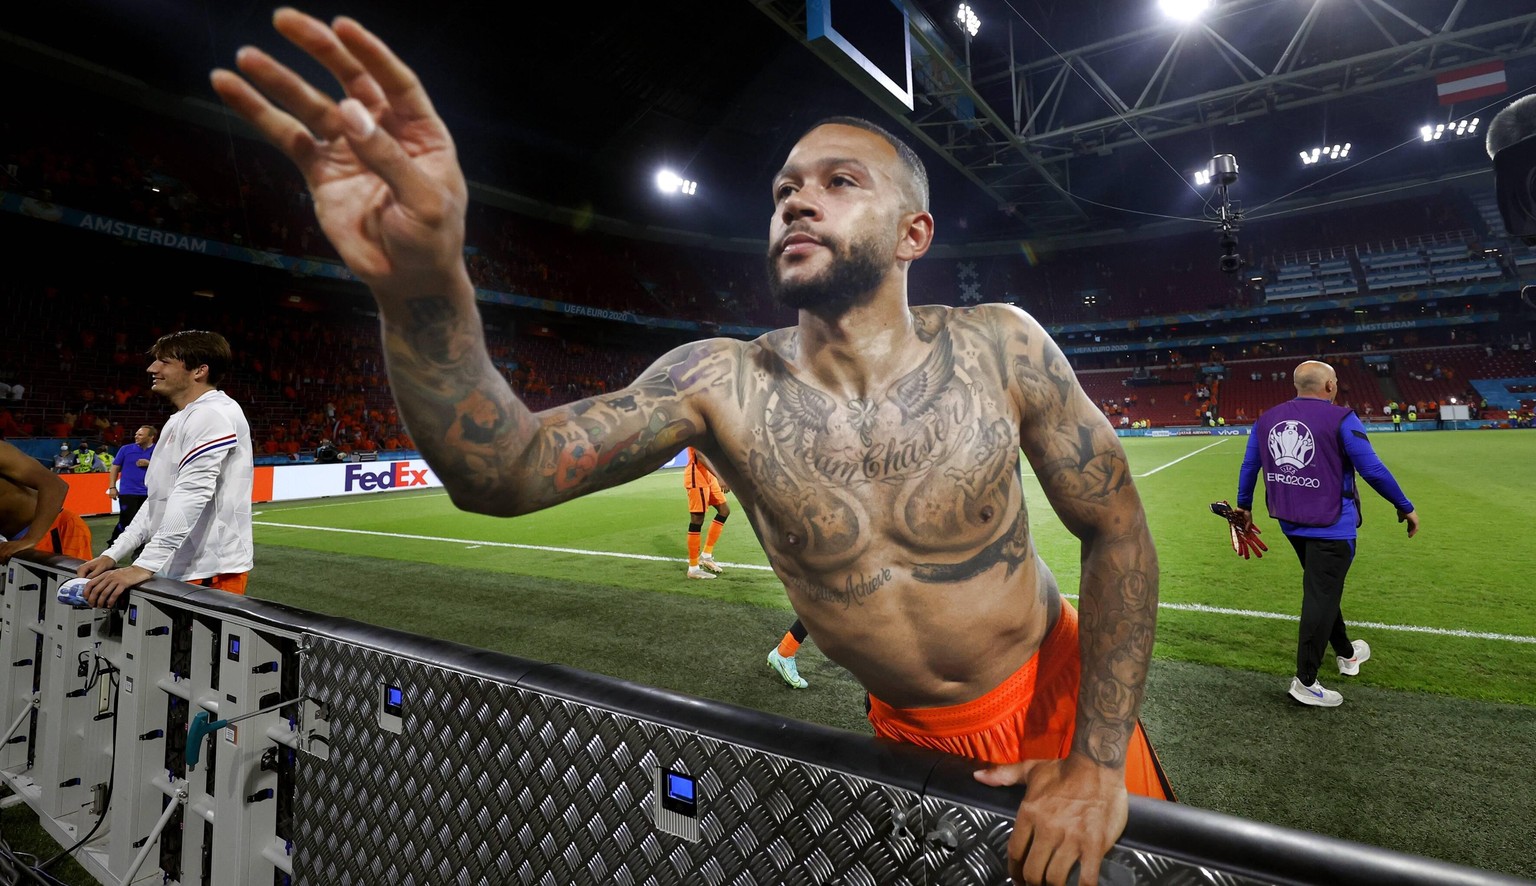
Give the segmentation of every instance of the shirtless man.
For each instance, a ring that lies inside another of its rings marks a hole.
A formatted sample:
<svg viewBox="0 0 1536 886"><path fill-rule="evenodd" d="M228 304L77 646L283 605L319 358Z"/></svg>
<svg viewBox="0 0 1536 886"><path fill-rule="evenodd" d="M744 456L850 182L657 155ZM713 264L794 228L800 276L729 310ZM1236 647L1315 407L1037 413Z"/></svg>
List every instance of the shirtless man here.
<svg viewBox="0 0 1536 886"><path fill-rule="evenodd" d="M38 461L7 442L0 440L0 564L6 563L13 555L33 548L42 553L55 553L89 560L92 555L92 538L88 527L78 515L63 509L69 485Z"/></svg>
<svg viewBox="0 0 1536 886"><path fill-rule="evenodd" d="M459 508L503 517L525 514L652 473L686 445L701 449L733 488L810 637L869 690L876 734L952 750L995 763L976 776L986 784L1027 784L1009 847L1009 870L1017 882L1061 884L1079 862L1088 885L1126 822L1127 784L1161 796L1137 715L1154 638L1158 571L1154 547L1118 439L1042 326L1020 310L996 304L966 309L908 306L907 269L933 242L925 172L912 151L869 123L849 120L814 127L795 146L773 183L768 265L776 296L798 310L798 324L751 341L712 339L676 348L627 388L533 414L516 398L489 359L463 251L467 191L452 140L415 75L376 37L346 17L331 25L285 8L273 16L277 30L328 68L348 94L339 104L258 48L241 48L234 71L214 71L211 82L222 99L290 158L307 178L323 230L378 302L392 390L414 438ZM1021 447L1060 520L1082 540L1081 621L1034 550L1021 487ZM976 701L1013 706L1000 723L977 723ZM953 739L936 723L959 720L973 733Z"/></svg>

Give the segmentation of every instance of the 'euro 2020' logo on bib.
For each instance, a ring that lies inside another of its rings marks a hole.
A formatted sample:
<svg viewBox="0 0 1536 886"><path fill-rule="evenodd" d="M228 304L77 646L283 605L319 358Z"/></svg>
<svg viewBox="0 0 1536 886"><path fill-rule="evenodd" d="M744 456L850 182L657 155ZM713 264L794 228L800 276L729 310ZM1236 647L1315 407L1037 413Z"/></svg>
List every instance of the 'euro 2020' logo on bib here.
<svg viewBox="0 0 1536 886"><path fill-rule="evenodd" d="M1270 429L1267 442L1272 457L1276 466L1283 468L1289 473L1305 468L1311 461L1315 452L1315 445L1312 433L1304 423L1294 420L1287 420L1277 424Z"/></svg>

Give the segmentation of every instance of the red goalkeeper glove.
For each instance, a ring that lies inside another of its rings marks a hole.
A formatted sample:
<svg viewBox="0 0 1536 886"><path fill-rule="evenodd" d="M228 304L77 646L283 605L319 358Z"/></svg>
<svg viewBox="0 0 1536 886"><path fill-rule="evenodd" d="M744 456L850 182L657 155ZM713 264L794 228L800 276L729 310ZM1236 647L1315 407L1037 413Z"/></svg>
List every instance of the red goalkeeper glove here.
<svg viewBox="0 0 1536 886"><path fill-rule="evenodd" d="M1249 520L1245 522L1242 516L1226 500L1210 504L1212 512L1226 519L1229 525L1230 541L1233 551L1245 559L1256 558L1262 559L1263 553L1268 551L1268 547L1259 537L1261 530Z"/></svg>

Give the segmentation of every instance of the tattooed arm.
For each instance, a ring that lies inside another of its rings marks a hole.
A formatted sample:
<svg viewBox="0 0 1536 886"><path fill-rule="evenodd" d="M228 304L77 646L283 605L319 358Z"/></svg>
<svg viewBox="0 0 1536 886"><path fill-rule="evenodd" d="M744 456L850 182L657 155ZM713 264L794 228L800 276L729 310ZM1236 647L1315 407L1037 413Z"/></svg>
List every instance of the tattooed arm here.
<svg viewBox="0 0 1536 886"><path fill-rule="evenodd" d="M464 255L467 188L451 136L416 75L384 43L353 20L341 16L330 25L286 7L273 15L275 29L326 68L346 93L339 103L262 50L246 46L235 57L240 72L214 70L210 80L219 97L290 159L304 176L323 230L351 271L369 286L380 307L389 375L403 419L424 454L460 508L509 516L535 510L654 470L706 427L690 400L729 365L730 346L723 340L682 348L662 358L631 388L534 415L518 400L490 361Z"/></svg>
<svg viewBox="0 0 1536 886"><path fill-rule="evenodd" d="M526 513L645 475L700 438L706 425L693 397L729 380L736 343L718 339L682 346L663 356L627 388L533 414L520 402L488 358L477 313L456 311L441 299L424 298L411 302L416 322L402 325L385 322L386 358L395 398L413 438L460 508L504 517Z"/></svg>
<svg viewBox="0 0 1536 886"><path fill-rule="evenodd" d="M1038 323L1023 312L999 306L999 347L1021 415L1021 446L1059 519L1081 541L1080 620L1081 677L1073 743L1068 758L1016 771L1029 786L1009 852L1016 881L1061 883L1074 860L1082 861L1082 883L1094 883L1100 860L1124 829L1126 810L1124 771L1128 744L1135 728L1154 639L1159 567L1143 510L1117 436L1103 415L1086 396L1062 352Z"/></svg>
<svg viewBox="0 0 1536 886"><path fill-rule="evenodd" d="M1136 721L1154 640L1159 566L1143 511L1118 438L1105 417L1083 392L1062 352L1032 320L1027 345L1012 355L1012 373L1023 397L1022 447L1059 519L1083 543L1080 587L1082 680L1073 750L1106 767L1123 768L1125 750Z"/></svg>

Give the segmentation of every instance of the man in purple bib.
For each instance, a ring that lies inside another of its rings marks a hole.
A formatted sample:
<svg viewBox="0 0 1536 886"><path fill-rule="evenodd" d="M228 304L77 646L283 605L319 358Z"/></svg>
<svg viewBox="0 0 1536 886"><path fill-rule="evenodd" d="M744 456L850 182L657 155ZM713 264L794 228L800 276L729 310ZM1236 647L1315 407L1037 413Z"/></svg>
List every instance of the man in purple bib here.
<svg viewBox="0 0 1536 886"><path fill-rule="evenodd" d="M1307 360L1292 373L1297 398L1265 411L1252 429L1239 478L1236 511L1245 527L1251 525L1254 485L1262 475L1267 508L1293 546L1303 566L1303 593L1295 674L1288 695L1306 705L1332 707L1342 703L1341 693L1324 688L1316 677L1327 645L1334 647L1340 675L1353 676L1370 656L1369 644L1362 640L1350 641L1340 606L1346 577L1354 555L1357 528L1363 522L1354 473L1358 472L1377 493L1393 504L1411 539L1420 526L1414 507L1369 442L1364 426L1351 410L1333 405L1338 389L1337 373L1329 364Z"/></svg>

